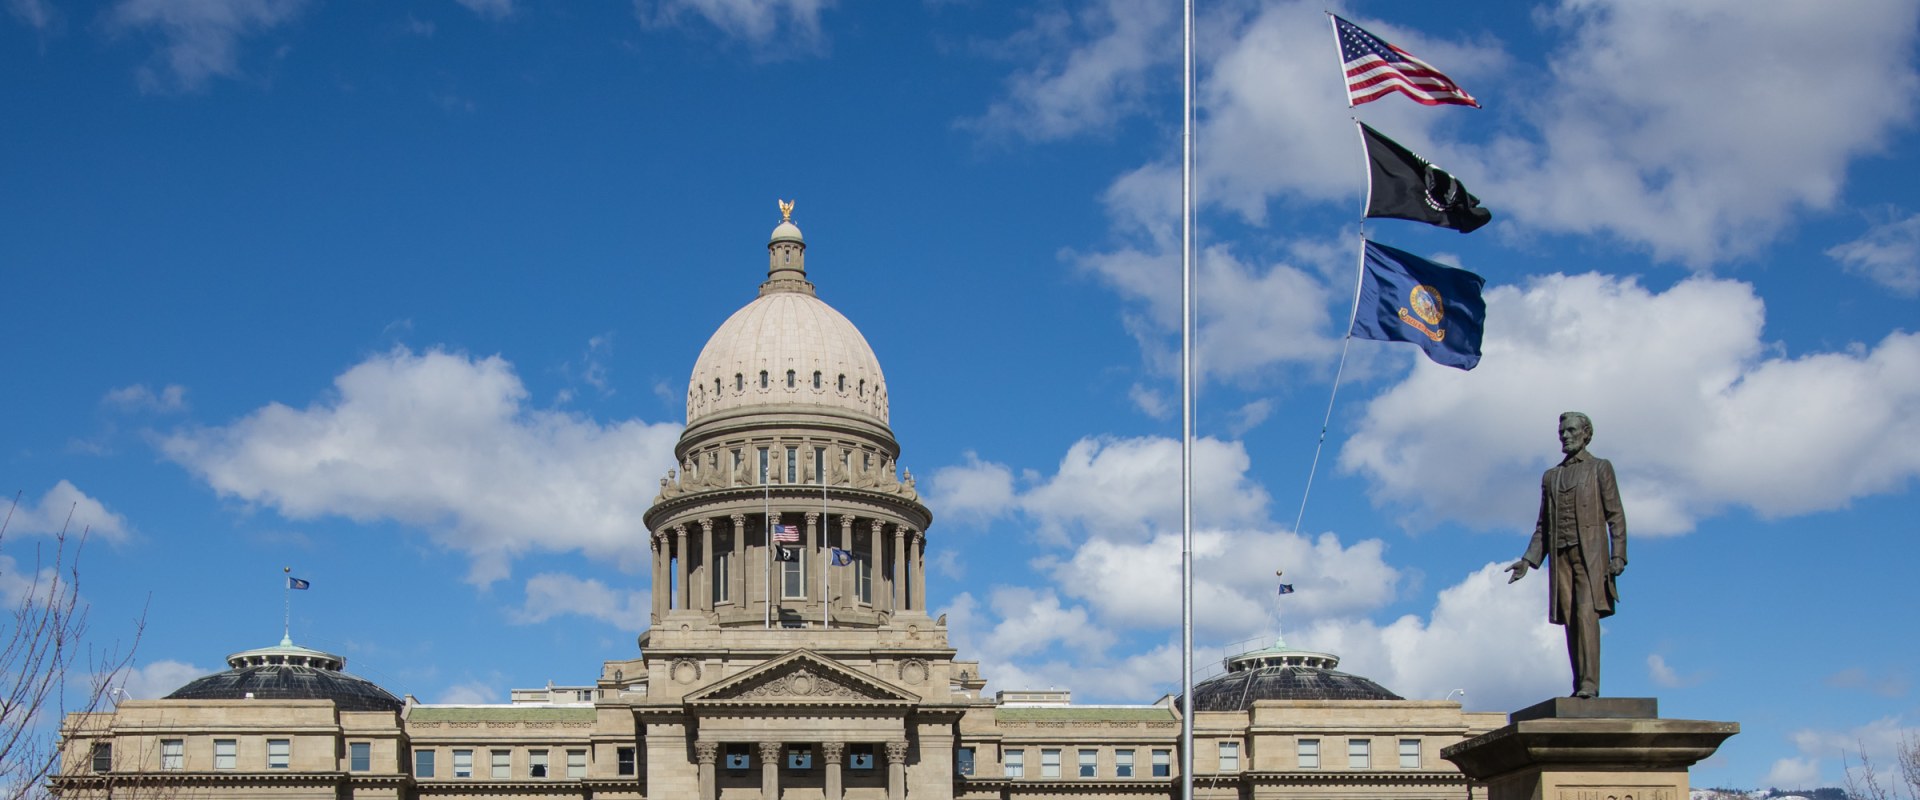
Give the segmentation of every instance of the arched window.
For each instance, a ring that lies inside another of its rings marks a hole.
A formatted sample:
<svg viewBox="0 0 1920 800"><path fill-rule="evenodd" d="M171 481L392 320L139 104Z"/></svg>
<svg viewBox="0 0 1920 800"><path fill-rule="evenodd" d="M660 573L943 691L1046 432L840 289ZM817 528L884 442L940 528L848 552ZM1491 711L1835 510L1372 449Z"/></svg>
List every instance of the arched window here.
<svg viewBox="0 0 1920 800"><path fill-rule="evenodd" d="M744 391L744 379L742 374L736 372L736 392Z"/></svg>
<svg viewBox="0 0 1920 800"><path fill-rule="evenodd" d="M844 393L847 387L847 382L845 374L838 375L838 383L837 390L842 393Z"/></svg>
<svg viewBox="0 0 1920 800"><path fill-rule="evenodd" d="M859 397L864 397L865 382L863 378L859 381L857 393Z"/></svg>
<svg viewBox="0 0 1920 800"><path fill-rule="evenodd" d="M814 390L818 390L822 388L822 373L816 370L813 374L812 382Z"/></svg>
<svg viewBox="0 0 1920 800"><path fill-rule="evenodd" d="M768 388L769 384L768 373L763 369L759 374L759 384L760 388L764 389Z"/></svg>
<svg viewBox="0 0 1920 800"><path fill-rule="evenodd" d="M715 393L717 399L722 393L722 382L720 378L715 378Z"/></svg>
<svg viewBox="0 0 1920 800"><path fill-rule="evenodd" d="M787 388L795 388L796 384L796 372L793 370L788 370L786 374L786 382Z"/></svg>

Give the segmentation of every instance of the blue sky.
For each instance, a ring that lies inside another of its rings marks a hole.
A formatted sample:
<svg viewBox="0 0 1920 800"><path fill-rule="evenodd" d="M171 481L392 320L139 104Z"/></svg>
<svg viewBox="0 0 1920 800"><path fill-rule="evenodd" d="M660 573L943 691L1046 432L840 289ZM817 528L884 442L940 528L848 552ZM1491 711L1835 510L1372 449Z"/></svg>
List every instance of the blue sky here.
<svg viewBox="0 0 1920 800"><path fill-rule="evenodd" d="M631 657L647 612L644 511L684 419L681 393L701 344L762 278L776 198L794 198L820 294L861 327L887 370L896 435L932 509L930 599L998 688L1070 686L1081 701L1150 702L1177 683L1178 3L748 0L324 2L320 0L3 0L0 24L0 334L8 342L0 467L22 499L5 541L7 594L70 507L92 530L82 588L105 640L147 609L133 694L154 697L281 633L281 567L313 582L291 611L296 640L347 655L350 670L427 701L503 701L510 687L590 681L601 659ZM1424 108L1397 98L1346 109L1322 2L1201 3L1199 533L1200 662L1285 620L1289 643L1342 653L1345 667L1418 699L1465 689L1468 708L1506 711L1567 690L1562 641L1544 621L1544 579L1508 586L1500 569L1524 548L1560 410L1593 414L1596 452L1615 461L1634 538L1620 613L1606 625L1604 692L1660 698L1666 716L1739 721L1745 730L1696 771L1696 785L1837 784L1845 750L1878 753L1917 725L1912 624L1920 448L1920 224L1915 5L1862 0L1837 17L1808 2L1335 3L1332 8L1449 72L1486 108ZM1351 303L1362 168L1353 115L1456 173L1496 216L1472 236L1389 219L1367 226L1377 240L1475 270L1489 280L1486 358L1471 374L1430 365L1409 346L1354 342L1302 530L1293 530ZM1273 570L1300 588L1276 607Z"/></svg>

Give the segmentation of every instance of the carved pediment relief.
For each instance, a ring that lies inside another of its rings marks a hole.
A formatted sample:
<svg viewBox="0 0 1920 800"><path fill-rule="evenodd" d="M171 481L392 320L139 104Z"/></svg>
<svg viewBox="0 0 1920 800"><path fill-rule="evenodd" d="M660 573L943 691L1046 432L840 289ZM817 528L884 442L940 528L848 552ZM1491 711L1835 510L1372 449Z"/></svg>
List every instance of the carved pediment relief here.
<svg viewBox="0 0 1920 800"><path fill-rule="evenodd" d="M807 651L796 651L748 671L716 682L687 696L687 702L752 703L756 702L797 703L876 702L881 703L917 702L919 698L889 684Z"/></svg>

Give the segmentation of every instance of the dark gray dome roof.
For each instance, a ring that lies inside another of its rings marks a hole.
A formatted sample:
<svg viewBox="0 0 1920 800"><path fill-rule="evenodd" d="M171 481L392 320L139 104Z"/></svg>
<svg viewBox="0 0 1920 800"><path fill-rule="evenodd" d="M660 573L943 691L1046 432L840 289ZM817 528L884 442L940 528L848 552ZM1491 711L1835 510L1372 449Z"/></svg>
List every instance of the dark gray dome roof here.
<svg viewBox="0 0 1920 800"><path fill-rule="evenodd" d="M372 682L340 671L344 666L344 659L334 655L293 645L290 639L283 639L279 646L246 651L228 656L229 670L195 679L168 695L165 699L245 699L274 700L305 699L333 700L341 711L399 711L405 703Z"/></svg>
<svg viewBox="0 0 1920 800"><path fill-rule="evenodd" d="M1202 682L1193 688L1194 709L1198 711L1245 711L1258 700L1404 700L1368 678L1337 671L1338 656L1289 648L1280 640L1270 647L1238 654L1224 660L1228 672Z"/></svg>
<svg viewBox="0 0 1920 800"><path fill-rule="evenodd" d="M385 690L367 680L343 673L314 667L283 665L264 665L237 668L195 679L167 696L167 699L245 699L249 696L262 700L309 699L333 700L342 711L398 711L405 704Z"/></svg>

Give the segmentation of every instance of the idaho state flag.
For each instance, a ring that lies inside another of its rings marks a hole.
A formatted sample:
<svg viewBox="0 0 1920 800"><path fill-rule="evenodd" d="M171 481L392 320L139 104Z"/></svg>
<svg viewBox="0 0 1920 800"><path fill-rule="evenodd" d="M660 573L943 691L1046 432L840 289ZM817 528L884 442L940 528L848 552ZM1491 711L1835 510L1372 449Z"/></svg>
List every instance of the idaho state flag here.
<svg viewBox="0 0 1920 800"><path fill-rule="evenodd" d="M1364 339L1418 343L1433 362L1469 371L1479 362L1486 306L1481 295L1485 280L1471 272L1438 264L1394 248L1363 240L1366 275L1361 282L1360 294L1350 336Z"/></svg>

